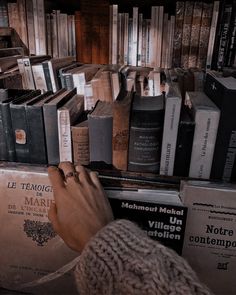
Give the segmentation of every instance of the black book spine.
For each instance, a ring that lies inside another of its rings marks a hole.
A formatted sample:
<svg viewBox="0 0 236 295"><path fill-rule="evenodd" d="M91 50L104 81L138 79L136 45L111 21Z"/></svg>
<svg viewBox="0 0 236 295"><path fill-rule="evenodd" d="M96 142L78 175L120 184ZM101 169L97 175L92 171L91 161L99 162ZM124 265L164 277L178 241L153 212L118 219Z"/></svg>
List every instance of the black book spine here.
<svg viewBox="0 0 236 295"><path fill-rule="evenodd" d="M192 149L194 132L195 128L195 124L194 122L187 113L186 109L184 112L186 112L182 118L181 118L179 123L177 139L176 148L174 167L174 170L173 175L178 176L184 177L188 177L191 157L191 153Z"/></svg>
<svg viewBox="0 0 236 295"><path fill-rule="evenodd" d="M213 102L217 105L221 112L216 141L211 172L211 178L220 180L229 181L236 181L236 175L233 175L233 167L235 162L236 152L236 123L235 116L236 102L235 98L236 94L236 90L230 89L227 88L223 85L211 75L207 73L204 87L204 91Z"/></svg>
<svg viewBox="0 0 236 295"><path fill-rule="evenodd" d="M0 160L8 160L8 154L7 149L5 136L4 129L2 111L0 107Z"/></svg>
<svg viewBox="0 0 236 295"><path fill-rule="evenodd" d="M19 105L10 103L11 121L12 119L13 136L15 145L16 157L16 161L26 163L28 163L30 158L29 141L30 140L29 135L29 131L27 122L25 109L24 105Z"/></svg>
<svg viewBox="0 0 236 295"><path fill-rule="evenodd" d="M47 62L43 62L42 64L45 77L47 88L47 90L53 91L52 83L51 80L50 73L49 69L48 64Z"/></svg>
<svg viewBox="0 0 236 295"><path fill-rule="evenodd" d="M44 127L43 114L42 107L40 106L33 106L29 105L28 107L26 104L26 116L28 124L29 130L29 135L30 157L30 163L37 164L47 164L47 154L46 147L45 132Z"/></svg>

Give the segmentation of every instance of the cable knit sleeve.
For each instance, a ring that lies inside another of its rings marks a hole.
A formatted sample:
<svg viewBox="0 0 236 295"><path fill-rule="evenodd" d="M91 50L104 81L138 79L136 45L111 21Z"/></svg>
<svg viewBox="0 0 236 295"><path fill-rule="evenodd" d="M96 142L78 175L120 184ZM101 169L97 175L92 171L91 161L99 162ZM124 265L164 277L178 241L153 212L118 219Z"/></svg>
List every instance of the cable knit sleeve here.
<svg viewBox="0 0 236 295"><path fill-rule="evenodd" d="M75 277L80 295L145 295L152 294L164 295L169 294L173 295L184 294L212 294L207 288L200 283L196 275L185 260L172 250L167 248L159 243L148 238L144 232L131 222L126 220L117 220L106 226L93 237L86 246L82 253L78 264L75 271Z"/></svg>

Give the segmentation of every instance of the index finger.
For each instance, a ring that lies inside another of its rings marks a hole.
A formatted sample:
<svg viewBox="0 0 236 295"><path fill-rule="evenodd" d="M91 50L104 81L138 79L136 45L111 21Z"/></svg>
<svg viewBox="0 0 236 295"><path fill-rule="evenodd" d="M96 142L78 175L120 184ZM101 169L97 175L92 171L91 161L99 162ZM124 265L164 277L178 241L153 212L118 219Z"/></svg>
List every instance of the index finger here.
<svg viewBox="0 0 236 295"><path fill-rule="evenodd" d="M49 168L48 166L48 173L49 179L53 188L54 191L60 190L66 187L65 186L64 180L61 174L61 173L57 167L50 166Z"/></svg>

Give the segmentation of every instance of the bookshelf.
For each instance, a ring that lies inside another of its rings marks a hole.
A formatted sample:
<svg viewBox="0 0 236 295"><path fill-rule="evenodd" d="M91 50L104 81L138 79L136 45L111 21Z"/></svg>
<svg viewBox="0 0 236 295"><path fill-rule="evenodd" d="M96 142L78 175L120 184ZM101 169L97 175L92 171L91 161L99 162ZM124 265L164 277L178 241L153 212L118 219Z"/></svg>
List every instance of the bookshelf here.
<svg viewBox="0 0 236 295"><path fill-rule="evenodd" d="M51 22L55 14L74 15L76 46L73 52L78 62L85 64L108 64L110 60L111 50L109 47L109 33L112 30L109 23L109 12L110 5L119 5L118 12L123 13L127 13L130 19L133 17L134 7L138 7L138 11L143 13L143 20L151 19L152 15L151 6L163 6L163 21L164 19L164 13L168 12L170 16L176 16L177 3L183 2L181 1L139 1L110 1L104 0L99 2L99 6L95 0L91 1L81 0L78 4L78 1L70 0L69 4L61 0L56 3L52 1L45 1L45 10ZM117 169L104 169L96 165L89 165L88 167L99 172L99 176L101 181L104 186L114 186L132 189L136 188L172 190L180 190L180 185L181 181L190 180L189 176L167 176L156 173L150 173L126 171L120 171ZM199 72L195 67L186 67L182 69L180 61L174 65L178 69L174 74L182 84L184 95L186 90L192 91L192 84L195 74L202 78L205 73L207 59L201 63ZM29 55L29 50L14 29L6 27L0 29L0 40L5 47L23 47L24 55ZM235 61L231 58L231 62L227 71L235 74ZM43 49L42 54L52 53L52 41L51 47L47 47L48 52ZM235 33L233 29L230 33L229 42L232 42ZM57 44L67 44L66 39L58 39ZM209 18L206 17L207 28L210 34L210 25ZM159 67L164 68L159 64L152 64L153 68L157 71ZM203 1L204 5L213 4L215 1ZM220 27L219 24L216 28L216 37L219 35ZM232 53L235 55L235 47L225 55L227 56ZM45 15L46 33L48 33L47 18ZM67 57L67 53L59 55L59 48L55 58L62 55ZM232 17L235 13L235 7L232 5ZM144 62L141 67L152 66ZM141 66L137 64L133 65L129 64L132 67ZM223 69L221 63L219 71ZM46 35L45 33L45 40L49 40ZM218 63L214 61L216 68ZM7 3L14 3L14 0ZM163 28L163 35L166 32ZM166 20L170 20L167 15ZM29 37L29 46L31 40ZM172 68L167 65L166 68ZM190 1L183 1L185 3ZM236 44L232 43L232 46Z"/></svg>

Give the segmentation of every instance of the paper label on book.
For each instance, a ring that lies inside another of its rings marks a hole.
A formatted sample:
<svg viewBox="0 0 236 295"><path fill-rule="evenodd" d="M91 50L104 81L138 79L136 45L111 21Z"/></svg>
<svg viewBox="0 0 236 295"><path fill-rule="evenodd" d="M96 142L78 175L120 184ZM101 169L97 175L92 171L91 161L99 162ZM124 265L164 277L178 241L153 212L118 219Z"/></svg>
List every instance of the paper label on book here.
<svg viewBox="0 0 236 295"><path fill-rule="evenodd" d="M42 278L56 271L73 260L78 254L68 248L60 238L54 231L51 224L48 219L48 210L51 203L53 201L52 188L49 181L46 170L38 170L38 167L17 169L0 168L0 201L1 205L0 210L0 221L1 225L0 238L0 286L10 289L19 290L22 285ZM59 278L43 284L39 284L32 289L28 288L23 290L36 294L42 294L47 290L48 294L76 294L76 290L72 273L67 272L64 276L60 273Z"/></svg>
<svg viewBox="0 0 236 295"><path fill-rule="evenodd" d="M16 143L19 144L26 144L26 132L22 129L16 129L15 131L15 135Z"/></svg>

